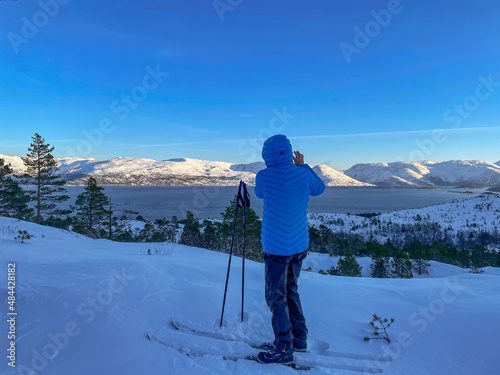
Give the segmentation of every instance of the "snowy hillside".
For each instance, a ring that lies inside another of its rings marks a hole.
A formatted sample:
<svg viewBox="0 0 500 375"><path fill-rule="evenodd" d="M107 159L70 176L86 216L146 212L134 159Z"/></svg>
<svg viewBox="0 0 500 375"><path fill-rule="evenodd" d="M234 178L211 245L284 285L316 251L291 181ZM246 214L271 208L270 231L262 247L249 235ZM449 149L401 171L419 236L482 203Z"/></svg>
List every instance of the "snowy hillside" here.
<svg viewBox="0 0 500 375"><path fill-rule="evenodd" d="M57 158L63 178L73 185L82 185L89 174L95 177L101 185L209 185L231 186L236 185L242 179L251 185L255 183L255 175L266 166L262 161L246 164L236 164L187 158L181 158L158 161L153 159L117 157L110 159L100 160L76 158ZM344 172L322 164L313 167L316 173L320 176L327 186L415 186L420 187L447 186L470 187L487 187L500 186L500 165L478 160L453 160L444 162L438 161L426 161L383 163L357 164ZM22 158L15 156L7 156L0 154L0 157L11 163L16 173L24 172Z"/></svg>
<svg viewBox="0 0 500 375"><path fill-rule="evenodd" d="M424 274L420 275L416 272L413 273L413 277L421 279L428 278L440 278L458 275L464 275L469 273L469 269L462 268L452 265L435 261L430 261L431 266L428 269L429 274ZM303 270L311 266L312 271L317 272L321 270L327 270L333 266L337 267L338 265L339 256L331 256L327 254L314 253L310 253L303 263ZM371 257L356 257L357 261L360 265L362 269L362 277L370 277L370 266L372 262ZM485 267L484 269L486 274L496 275L500 276L500 268L494 267Z"/></svg>
<svg viewBox="0 0 500 375"><path fill-rule="evenodd" d="M357 164L345 171L345 174L357 180L374 184L379 185L412 186L447 186L480 187L492 186L500 184L500 166L489 162L477 160L453 160L445 162L435 161L421 161L381 163Z"/></svg>
<svg viewBox="0 0 500 375"><path fill-rule="evenodd" d="M360 182L348 176L341 171L321 164L313 167L313 169L324 182L325 182L326 186L373 186L372 184Z"/></svg>
<svg viewBox="0 0 500 375"><path fill-rule="evenodd" d="M422 208L396 211L379 215L369 218L347 214L309 214L310 224L318 226L324 223L335 232L347 233L352 236L358 234L367 240L372 236L383 244L389 238L394 244L401 245L415 236L425 243L431 243L437 240L445 240L454 244L467 240L472 232L473 237L481 232L487 232L495 238L499 235L498 228L500 228L500 195L484 194L478 196L456 200Z"/></svg>
<svg viewBox="0 0 500 375"><path fill-rule="evenodd" d="M231 170L235 171L239 171L250 172L254 174L256 174L261 170L266 168L265 163L261 161L258 161L260 162L256 162L247 164L235 164L230 167Z"/></svg>
<svg viewBox="0 0 500 375"><path fill-rule="evenodd" d="M21 157L15 156L8 156L1 154L0 153L0 158L5 160L6 163L11 165L15 173L21 173L25 168L22 160Z"/></svg>
<svg viewBox="0 0 500 375"><path fill-rule="evenodd" d="M119 157L111 159L102 160L71 158L57 158L62 176L70 185L79 185L84 184L86 177L90 175L95 177L101 185L209 185L230 186L237 185L241 179L251 185L255 183L255 175L266 166L262 161L248 164L233 164L225 162L210 161L186 158L171 159L163 161L141 158L129 158ZM367 185L347 176L342 172L323 165L314 167L328 186L363 186ZM17 157L5 156L0 154L0 158L4 158L7 162L11 163L16 173L22 173L24 168L21 158Z"/></svg>
<svg viewBox="0 0 500 375"><path fill-rule="evenodd" d="M240 324L241 262L235 257L231 274L227 308L223 328L218 326L228 255L179 245L171 245L165 256L144 255L146 249L157 245L140 243L116 243L105 240L94 240L60 230L0 217L0 247L4 264L1 293L7 296L6 263L16 263L16 370L7 367L5 353L1 373L6 375L15 374L86 375L90 374L151 375L165 374L192 375L296 374L295 370L277 365L264 365L243 360L235 362L223 360L221 355L252 354L256 351L246 344L196 336L172 329L167 321L173 317L200 329L255 343L272 340L270 314L264 300L264 265L247 261L246 276L245 322ZM309 330L309 353L296 353L296 360L317 367L306 374L354 375L353 367L381 371L388 375L496 375L500 366L497 341L500 331L498 312L500 308L499 273L492 269L481 275L452 273L446 278L444 265L432 262L440 277L421 279L379 279L324 276L314 272L302 272L300 290ZM393 343L378 340L363 342L362 337L372 333L369 322L373 313L397 319L389 331ZM37 236L23 245L13 238L19 228ZM7 337L8 323L2 318L0 343L4 349L9 347ZM149 342L146 338L147 331L180 350ZM189 357L181 352L194 354L197 350L213 354ZM2 307L6 313L8 305L5 297ZM315 256L306 260L315 263ZM321 368L320 364L335 368Z"/></svg>

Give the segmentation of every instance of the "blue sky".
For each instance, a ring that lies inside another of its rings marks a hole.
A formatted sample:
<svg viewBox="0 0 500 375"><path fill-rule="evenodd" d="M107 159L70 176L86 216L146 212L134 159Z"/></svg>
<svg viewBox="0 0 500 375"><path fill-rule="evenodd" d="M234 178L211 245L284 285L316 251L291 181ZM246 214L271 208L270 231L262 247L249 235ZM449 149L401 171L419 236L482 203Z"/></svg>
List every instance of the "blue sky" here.
<svg viewBox="0 0 500 375"><path fill-rule="evenodd" d="M293 146L304 153L308 163L326 163L342 170L356 163L428 159L482 159L494 162L500 160L499 144L500 136L500 2L491 0L402 1L319 1L206 0L176 1L150 0L69 1L43 0L39 2L0 0L0 154L24 155L32 135L37 132L56 148L55 155L100 158L123 156L162 159L185 157L246 163L259 160L262 141L269 135L282 132L291 138Z"/></svg>

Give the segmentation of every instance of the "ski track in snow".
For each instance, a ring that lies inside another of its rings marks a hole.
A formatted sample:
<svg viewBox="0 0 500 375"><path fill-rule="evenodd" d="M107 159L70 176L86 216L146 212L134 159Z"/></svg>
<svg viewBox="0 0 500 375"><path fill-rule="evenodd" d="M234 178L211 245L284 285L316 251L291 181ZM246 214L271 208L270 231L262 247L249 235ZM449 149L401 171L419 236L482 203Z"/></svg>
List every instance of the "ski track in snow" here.
<svg viewBox="0 0 500 375"><path fill-rule="evenodd" d="M155 334L153 341L156 341L165 346L174 349L184 355L191 357L201 357L205 356L224 357L229 349L228 357L240 357L242 361L246 356L257 355L260 350L246 348L244 343L232 341L231 344L222 343L217 339L204 337L203 341L199 338L177 336L173 333L167 333L163 339L158 339ZM318 366L330 369L336 369L353 371L357 372L378 373L382 372L381 368L376 367L376 361L369 360L362 358L353 358L357 356L353 353L349 358L341 357L327 357L311 353L295 353L295 363L301 366ZM202 345L197 344L198 339ZM206 347L208 343L209 348Z"/></svg>

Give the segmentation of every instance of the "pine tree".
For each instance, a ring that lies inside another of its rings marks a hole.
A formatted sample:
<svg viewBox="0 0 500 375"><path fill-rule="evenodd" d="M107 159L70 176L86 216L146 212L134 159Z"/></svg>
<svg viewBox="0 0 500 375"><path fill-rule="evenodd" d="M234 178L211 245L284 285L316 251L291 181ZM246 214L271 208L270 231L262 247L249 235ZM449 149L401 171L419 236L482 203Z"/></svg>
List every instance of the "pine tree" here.
<svg viewBox="0 0 500 375"><path fill-rule="evenodd" d="M478 244L472 246L471 251L471 266L474 267L479 268L479 269L487 265L486 262L487 249L483 246L482 246Z"/></svg>
<svg viewBox="0 0 500 375"><path fill-rule="evenodd" d="M200 229L200 225L199 220L195 218L193 213L191 211L187 211L186 215L186 219L184 221L184 226L179 243L189 246L193 246L198 247L202 245L202 239Z"/></svg>
<svg viewBox="0 0 500 375"><path fill-rule="evenodd" d="M427 274L429 273L427 269L430 265L429 259L430 259L429 251L418 239L414 239L410 244L406 246L406 249L412 262L413 268L420 276L425 273Z"/></svg>
<svg viewBox="0 0 500 375"><path fill-rule="evenodd" d="M309 237L309 245L308 249L311 251L319 251L319 249L321 245L321 238L319 229L314 226L310 226L308 227Z"/></svg>
<svg viewBox="0 0 500 375"><path fill-rule="evenodd" d="M36 186L36 190L30 194L35 203L36 217L36 221L39 225L43 220L42 213L54 213L58 214L62 211L54 211L58 203L68 200L69 196L65 195L66 189L64 188L65 182L57 173L58 169L58 165L52 154L54 147L50 147L40 135L36 133L32 138L33 141L28 149L27 156L22 159L27 169L23 181L26 184L32 184Z"/></svg>
<svg viewBox="0 0 500 375"><path fill-rule="evenodd" d="M363 276L362 275L362 269L356 259L355 255L348 249L345 258L339 258L338 265L338 270L342 276L359 277Z"/></svg>
<svg viewBox="0 0 500 375"><path fill-rule="evenodd" d="M74 226L79 228L78 231L90 235L95 238L100 237L100 231L108 219L109 211L106 209L109 204L109 199L103 192L104 188L97 185L97 180L93 177L89 177L83 192L77 196L75 204L72 208L77 211L76 216L80 226Z"/></svg>
<svg viewBox="0 0 500 375"><path fill-rule="evenodd" d="M413 278L412 265L408 255L404 250L398 249L395 254L391 263L392 267L392 274L394 278Z"/></svg>
<svg viewBox="0 0 500 375"><path fill-rule="evenodd" d="M383 244L384 248L388 251L389 256L390 256L394 257L396 253L398 250L388 238L387 241Z"/></svg>
<svg viewBox="0 0 500 375"><path fill-rule="evenodd" d="M342 273L338 267L333 266L331 267L325 271L323 269L324 274L328 274L334 276L343 276Z"/></svg>
<svg viewBox="0 0 500 375"><path fill-rule="evenodd" d="M246 257L251 260L262 261L264 257L261 241L261 228L262 224L259 218L255 212L251 207L246 207L246 226L245 230L246 234L246 242L245 246L246 252ZM221 246L223 251L229 252L230 248L237 198L237 194L235 197L230 203L230 204L222 214L222 224L220 228L219 234L221 242ZM238 210L238 215L236 228L234 248L233 250L236 255L241 255L243 242L243 208L239 207Z"/></svg>
<svg viewBox="0 0 500 375"><path fill-rule="evenodd" d="M320 243L319 252L322 253L329 253L328 249L331 248L335 238L333 231L329 228L323 224L322 224L318 227L321 244Z"/></svg>
<svg viewBox="0 0 500 375"><path fill-rule="evenodd" d="M386 248L375 241L369 241L369 247L373 250L372 259L372 263L370 266L371 276L375 278L386 278L390 277L390 260L388 252Z"/></svg>
<svg viewBox="0 0 500 375"><path fill-rule="evenodd" d="M131 222L139 213L135 211L120 207L128 207L130 202L117 204L113 203L110 198L107 208L107 215L106 222L107 232L108 239L114 239L120 241L124 241L125 239L129 239L132 241L130 233L131 233Z"/></svg>
<svg viewBox="0 0 500 375"><path fill-rule="evenodd" d="M29 195L22 189L17 181L12 178L13 171L10 164L6 164L4 160L0 158L0 215L11 217L24 220L29 220L33 214L33 210L28 207L28 203L31 199Z"/></svg>
<svg viewBox="0 0 500 375"><path fill-rule="evenodd" d="M217 249L218 244L217 227L219 223L214 223L208 220L204 220L203 225L202 241L203 245L204 248L212 250Z"/></svg>

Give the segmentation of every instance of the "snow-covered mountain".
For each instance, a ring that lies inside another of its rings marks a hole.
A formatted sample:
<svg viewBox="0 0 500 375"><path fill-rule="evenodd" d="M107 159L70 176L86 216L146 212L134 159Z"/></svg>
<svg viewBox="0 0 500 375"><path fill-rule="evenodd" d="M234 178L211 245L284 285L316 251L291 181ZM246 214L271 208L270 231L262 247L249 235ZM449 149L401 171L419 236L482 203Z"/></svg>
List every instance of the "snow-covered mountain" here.
<svg viewBox="0 0 500 375"><path fill-rule="evenodd" d="M25 168L23 162L21 158L17 156L8 156L0 154L0 159L2 159L7 163L5 164L10 164L13 169L15 173L19 173L23 171L24 171Z"/></svg>
<svg viewBox="0 0 500 375"><path fill-rule="evenodd" d="M72 185L82 185L88 176L94 176L100 184L107 185L211 185L228 186L237 185L241 179L251 185L255 183L255 175L266 166L263 162L256 162L248 164L234 164L226 162L210 161L187 158L181 158L159 161L151 159L118 157L110 159L101 160L76 158L57 158L59 165L59 170L65 180ZM342 172L324 165L317 165L315 169L328 186L366 186L367 184L357 181L347 176ZM24 169L22 158L15 156L5 156L0 154L0 158L11 164L16 173L21 173Z"/></svg>
<svg viewBox="0 0 500 375"><path fill-rule="evenodd" d="M328 186L373 186L373 184L361 182L348 176L343 172L339 170L332 168L322 164L320 164L313 167L313 169L317 174L325 183Z"/></svg>
<svg viewBox="0 0 500 375"><path fill-rule="evenodd" d="M235 186L242 179L251 185L255 183L255 175L266 166L262 161L246 164L234 164L227 162L211 161L188 158L180 158L158 161L154 159L121 157L101 160L65 157L57 158L62 176L70 185L81 185L89 175L96 177L100 184L107 185L206 185ZM313 167L316 173L320 176L327 186L407 186L422 187L445 186L474 187L487 187L500 186L500 162L494 163L477 160L454 160L450 161L422 161L356 164L344 172L322 164ZM7 156L0 154L0 158L11 164L16 173L24 172L24 166L21 158L16 156Z"/></svg>
<svg viewBox="0 0 500 375"><path fill-rule="evenodd" d="M407 186L450 186L473 187L486 187L500 185L500 165L480 160L452 160L450 161L408 161L388 163L379 163L357 164L345 171L345 174L357 180L378 185Z"/></svg>

